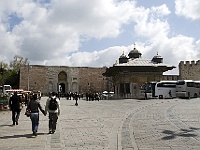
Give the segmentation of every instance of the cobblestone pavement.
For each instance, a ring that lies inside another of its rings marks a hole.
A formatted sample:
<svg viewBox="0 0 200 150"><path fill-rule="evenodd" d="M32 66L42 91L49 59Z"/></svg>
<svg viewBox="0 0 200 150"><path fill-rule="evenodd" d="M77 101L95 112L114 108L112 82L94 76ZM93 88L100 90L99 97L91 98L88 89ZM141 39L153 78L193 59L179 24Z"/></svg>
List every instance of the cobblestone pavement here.
<svg viewBox="0 0 200 150"><path fill-rule="evenodd" d="M43 116L40 112L40 119L38 135L37 137L32 136L30 119L24 115L25 107L23 108L20 116L19 125L15 126L12 126L11 115L11 111L0 111L0 150L105 150L184 150L200 150L200 98L187 100L183 99L169 99L161 100L157 99L147 100L137 100L133 99L117 100L109 100L91 101L79 100L79 106L75 106L75 101L61 98L61 114L58 121L58 126L56 132L53 134L48 134L48 116ZM41 104L44 105L46 101L47 97L42 97Z"/></svg>

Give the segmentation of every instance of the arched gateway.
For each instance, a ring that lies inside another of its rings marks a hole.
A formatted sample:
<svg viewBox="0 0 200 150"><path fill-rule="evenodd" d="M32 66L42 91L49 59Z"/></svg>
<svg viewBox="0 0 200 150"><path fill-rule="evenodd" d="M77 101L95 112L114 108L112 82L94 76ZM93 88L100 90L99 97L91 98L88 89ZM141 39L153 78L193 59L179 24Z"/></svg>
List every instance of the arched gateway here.
<svg viewBox="0 0 200 150"><path fill-rule="evenodd" d="M86 93L87 92L96 92L100 93L104 91L110 89L107 89L107 82L106 78L102 75L106 70L106 68L105 67L101 68L83 67L79 67L57 66L50 66L34 65L28 66L21 66L20 69L20 83L19 88L26 90L35 91L40 91L45 94L53 91L65 93L70 92ZM90 85L92 86L88 86L88 84Z"/></svg>
<svg viewBox="0 0 200 150"><path fill-rule="evenodd" d="M66 72L62 71L58 74L58 90L56 91L59 91L61 93L67 93L68 91L68 87L67 76Z"/></svg>

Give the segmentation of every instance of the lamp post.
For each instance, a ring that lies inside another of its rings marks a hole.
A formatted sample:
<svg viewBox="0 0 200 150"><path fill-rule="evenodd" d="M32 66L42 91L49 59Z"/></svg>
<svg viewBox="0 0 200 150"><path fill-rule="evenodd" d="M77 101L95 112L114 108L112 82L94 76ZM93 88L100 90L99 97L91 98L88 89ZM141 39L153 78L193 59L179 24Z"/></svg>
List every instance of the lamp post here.
<svg viewBox="0 0 200 150"><path fill-rule="evenodd" d="M28 90L29 92L29 88L30 84L29 86L30 82L29 84L30 80L30 76L29 69L30 69L29 66L30 68L29 63L28 61Z"/></svg>

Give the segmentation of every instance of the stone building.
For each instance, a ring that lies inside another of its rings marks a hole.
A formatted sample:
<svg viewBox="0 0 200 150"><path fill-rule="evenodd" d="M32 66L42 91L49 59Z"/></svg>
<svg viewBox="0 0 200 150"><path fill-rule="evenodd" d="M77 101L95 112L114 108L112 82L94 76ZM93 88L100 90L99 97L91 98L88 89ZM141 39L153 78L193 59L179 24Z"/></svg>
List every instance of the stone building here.
<svg viewBox="0 0 200 150"><path fill-rule="evenodd" d="M112 80L114 88L115 96L118 98L142 98L144 97L143 88L144 82L159 81L163 79L163 72L173 69L175 66L163 63L163 58L157 54L151 60L147 59L144 59L140 56L142 55L135 47L128 55L128 57L124 55L124 53L120 56L119 61L119 63L116 62L113 66L113 67L108 68L104 74L104 76L109 77L110 77L114 80Z"/></svg>
<svg viewBox="0 0 200 150"><path fill-rule="evenodd" d="M152 81L169 80L189 79L190 80L200 80L200 60L196 61L181 61L179 64L179 75L163 75L163 72L167 71L176 67L163 63L163 58L157 54L151 59L144 59L140 56L143 55L135 48L128 54L128 58L124 53L120 56L119 61L120 62L116 62L113 66L109 68L103 67L98 68L88 67L79 67L57 66L44 66L40 65L22 66L20 69L20 88L25 90L36 91L40 91L43 93L48 93L54 91L59 91L64 93L71 92L85 93L88 92L96 92L100 93L104 91L114 91L116 96L120 98L137 98L141 96L141 90L143 83Z"/></svg>
<svg viewBox="0 0 200 150"><path fill-rule="evenodd" d="M179 75L180 77L178 78L185 80L200 80L200 60L196 61L197 62L193 61L181 61L179 64Z"/></svg>
<svg viewBox="0 0 200 150"><path fill-rule="evenodd" d="M106 68L104 67L100 68L84 67L78 67L56 66L46 66L36 65L32 65L30 66L25 66L20 68L20 88L25 90L36 91L40 91L43 93L48 93L53 91L65 93L70 92L86 93L87 92L101 92L107 89L107 78L102 75L105 72Z"/></svg>

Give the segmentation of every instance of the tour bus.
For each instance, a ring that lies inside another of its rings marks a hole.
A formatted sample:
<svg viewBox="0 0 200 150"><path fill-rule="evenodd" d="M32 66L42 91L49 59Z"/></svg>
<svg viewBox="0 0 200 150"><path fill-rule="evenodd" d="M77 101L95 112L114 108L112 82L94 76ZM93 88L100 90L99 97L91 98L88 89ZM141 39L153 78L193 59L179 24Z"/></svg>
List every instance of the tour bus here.
<svg viewBox="0 0 200 150"><path fill-rule="evenodd" d="M0 94L3 95L1 94L6 95L8 94L7 90L11 90L12 89L11 85L2 85L4 86L0 86Z"/></svg>
<svg viewBox="0 0 200 150"><path fill-rule="evenodd" d="M147 99L151 98L155 98L155 86L157 82L155 81L151 81L153 82L149 82L145 83L145 90L144 93L145 91L147 98L146 96Z"/></svg>
<svg viewBox="0 0 200 150"><path fill-rule="evenodd" d="M200 81L194 81L195 87L197 91L198 97L200 96Z"/></svg>
<svg viewBox="0 0 200 150"><path fill-rule="evenodd" d="M159 99L168 98L175 98L176 96L176 82L178 81L159 81L161 82L157 82L155 88L155 96L159 98Z"/></svg>
<svg viewBox="0 0 200 150"><path fill-rule="evenodd" d="M176 96L180 98L194 98L198 97L199 93L199 89L197 87L196 89L195 82L192 80L178 80L176 84Z"/></svg>

